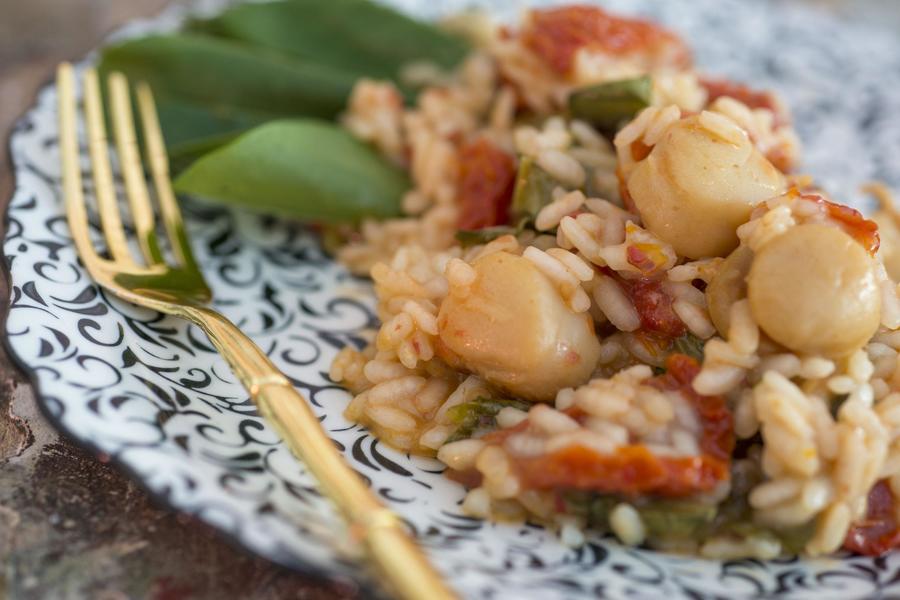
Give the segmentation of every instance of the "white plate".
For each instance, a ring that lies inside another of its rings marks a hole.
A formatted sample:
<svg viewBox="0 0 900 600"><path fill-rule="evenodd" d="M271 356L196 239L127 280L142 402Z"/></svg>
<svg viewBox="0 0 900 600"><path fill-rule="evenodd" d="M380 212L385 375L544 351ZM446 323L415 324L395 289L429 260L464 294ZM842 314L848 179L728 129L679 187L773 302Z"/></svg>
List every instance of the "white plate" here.
<svg viewBox="0 0 900 600"><path fill-rule="evenodd" d="M170 506L197 515L255 552L291 567L340 576L357 576L339 548L339 525L307 474L257 415L245 392L199 330L185 322L121 303L95 286L77 260L65 221L60 195L54 86L41 91L35 107L18 123L10 145L18 187L9 209L9 226L4 248L14 283L8 323L9 345L32 378L48 416L74 439L108 457ZM775 594L799 598L846 598L900 592L900 553L877 559L850 557L818 560L710 561L624 548L607 539L596 538L580 550L569 550L538 526L485 524L460 514L461 487L442 478L437 462L408 456L389 449L340 415L349 396L325 376L332 358L343 344L360 344L359 329L373 324L371 289L323 256L315 238L297 225L188 202L184 209L196 253L216 296L216 306L250 335L309 398L334 440L381 497L407 521L440 570L463 596L471 598L551 598L606 597L733 598ZM818 14L772 2L620 0L604 3L620 11L652 15L681 33L695 49L700 66L709 72L780 90L791 104L806 148L805 167L841 199L858 202L857 185L878 178L900 189L900 40L888 33L852 27ZM471 1L396 0L396 4L414 14L430 17L471 5ZM150 22L134 23L119 34L126 36L174 28L184 15L177 8ZM503 18L514 18L519 10L497 0Z"/></svg>

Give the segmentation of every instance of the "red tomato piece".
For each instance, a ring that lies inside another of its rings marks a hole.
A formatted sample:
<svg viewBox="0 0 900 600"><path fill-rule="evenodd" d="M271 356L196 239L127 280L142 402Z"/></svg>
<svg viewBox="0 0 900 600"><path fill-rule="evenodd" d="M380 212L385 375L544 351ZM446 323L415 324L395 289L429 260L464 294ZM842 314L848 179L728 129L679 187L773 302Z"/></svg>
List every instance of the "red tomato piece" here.
<svg viewBox="0 0 900 600"><path fill-rule="evenodd" d="M514 158L485 138L481 138L462 146L459 151L459 172L457 198L461 211L458 223L459 228L465 230L475 230L507 223L509 205L511 201L515 183L516 167Z"/></svg>
<svg viewBox="0 0 900 600"><path fill-rule="evenodd" d="M644 446L632 445L620 447L614 454L601 454L593 449L577 445L564 448L548 455L531 458L521 458L516 461L517 473L525 489L569 489L586 490L604 493L619 493L628 494L651 493L667 497L683 497L710 490L728 476L728 465L706 455L678 458L657 456Z"/></svg>
<svg viewBox="0 0 900 600"><path fill-rule="evenodd" d="M700 418L702 429L700 445L703 453L723 461L729 461L735 444L732 415L722 397L700 395L693 389L692 382L702 368L697 360L686 355L676 353L669 356L666 362L666 373L655 378L649 384L660 389L677 390L690 402Z"/></svg>
<svg viewBox="0 0 900 600"><path fill-rule="evenodd" d="M870 255L874 256L880 245L880 238L877 223L864 217L861 212L848 206L835 203L827 200L819 194L809 193L800 195L802 199L813 202L826 207L829 217L840 223L845 232L858 241L867 251Z"/></svg>
<svg viewBox="0 0 900 600"><path fill-rule="evenodd" d="M481 473L473 468L460 471L449 468L445 470L445 475L451 480L461 484L468 489L471 489L480 486L483 478Z"/></svg>
<svg viewBox="0 0 900 600"><path fill-rule="evenodd" d="M767 90L759 91L733 81L701 78L700 83L707 91L709 104L721 97L726 96L736 99L752 109L763 108L772 111L774 117L773 126L777 129L791 124L790 113L772 92ZM785 147L780 145L767 151L766 157L774 166L783 172L789 172L794 165L795 158L789 155Z"/></svg>
<svg viewBox="0 0 900 600"><path fill-rule="evenodd" d="M674 311L673 306L674 299L663 289L662 282L657 279L642 278L635 280L628 280L620 279L621 284L630 298L641 320L642 329L651 332L657 333L670 338L676 338L686 333L686 327Z"/></svg>
<svg viewBox="0 0 900 600"><path fill-rule="evenodd" d="M790 116L783 105L779 102L776 96L769 90L756 90L745 85L725 79L700 78L700 84L706 89L708 96L707 102L711 103L720 97L726 96L736 99L752 109L762 108L771 110L775 117L775 127L790 124Z"/></svg>
<svg viewBox="0 0 900 600"><path fill-rule="evenodd" d="M878 556L900 545L900 530L896 518L895 499L886 481L882 480L870 490L868 498L867 515L863 520L851 526L844 543L844 548L863 555Z"/></svg>
<svg viewBox="0 0 900 600"><path fill-rule="evenodd" d="M700 445L702 452L699 456L681 457L658 457L642 445L625 445L612 454L602 454L592 449L575 445L544 456L514 459L514 465L524 489L574 489L610 493L636 494L647 493L668 497L683 497L711 490L720 482L730 478L730 457L734 444L731 415L723 398L702 396L693 391L691 384L700 369L699 363L691 357L675 354L667 360L667 373L651 380L651 385L663 390L679 391L695 408L702 426ZM529 424L525 421L513 428L492 432L483 438L488 444L502 444L509 435L526 430ZM581 409L575 408L565 412L578 421L588 417Z"/></svg>
<svg viewBox="0 0 900 600"><path fill-rule="evenodd" d="M577 51L586 47L614 55L645 54L655 62L678 67L687 67L691 64L690 51L678 36L659 26L645 21L614 16L596 6L573 5L557 8L531 11L527 24L521 35L523 43L534 52L543 58L546 63L559 73L566 74L571 71Z"/></svg>

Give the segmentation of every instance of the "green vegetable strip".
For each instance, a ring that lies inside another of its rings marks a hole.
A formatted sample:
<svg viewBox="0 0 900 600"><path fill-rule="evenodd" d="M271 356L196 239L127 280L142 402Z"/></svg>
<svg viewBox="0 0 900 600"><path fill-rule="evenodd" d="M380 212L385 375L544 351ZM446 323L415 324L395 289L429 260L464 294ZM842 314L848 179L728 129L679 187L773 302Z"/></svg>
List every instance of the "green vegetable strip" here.
<svg viewBox="0 0 900 600"><path fill-rule="evenodd" d="M494 418L504 407L510 407L525 411L532 405L527 401L511 399L479 397L473 401L455 406L449 409L447 414L453 423L457 425L457 429L447 438L447 443L471 437L476 430L484 426L491 427L495 426Z"/></svg>
<svg viewBox="0 0 900 600"><path fill-rule="evenodd" d="M815 521L795 527L782 527L775 530L754 521L754 512L748 501L748 494L764 477L757 464L745 460L736 462L732 469L731 490L729 496L716 505L698 500L677 500L657 498L622 498L612 495L601 495L575 491L565 492L566 511L585 516L590 526L605 530L609 528L609 514L619 502L629 502L640 515L647 531L649 539L664 542L692 542L701 543L712 536L724 535L743 539L752 536L779 540L785 554L795 554L801 551L815 531Z"/></svg>
<svg viewBox="0 0 900 600"><path fill-rule="evenodd" d="M795 554L801 551L814 532L815 522L798 526L775 530L753 522L753 516L749 510L738 515L728 513L715 505L698 501L653 499L643 499L631 505L639 513L650 540L669 542L688 541L699 543L714 536L725 535L744 539L750 537L765 537L779 540L785 554ZM590 526L608 530L609 515L616 505L625 500L612 496L598 496L589 502L587 507ZM570 506L575 503L566 500Z"/></svg>
<svg viewBox="0 0 900 600"><path fill-rule="evenodd" d="M614 131L624 122L630 120L639 112L651 104L652 96L652 79L648 76L638 78L604 83L577 90L569 96L569 112L574 118L583 120L604 131Z"/></svg>
<svg viewBox="0 0 900 600"><path fill-rule="evenodd" d="M674 352L687 355L697 360L702 363L704 356L704 349L705 341L697 337L690 333L687 333L674 340L672 348Z"/></svg>
<svg viewBox="0 0 900 600"><path fill-rule="evenodd" d="M520 159L511 209L513 219L528 223L533 223L534 219L541 209L553 200L552 195L553 189L559 186L558 182L536 164L532 158L524 156Z"/></svg>
<svg viewBox="0 0 900 600"><path fill-rule="evenodd" d="M665 500L650 500L634 506L640 515L649 535L659 537L679 539L688 539L701 533L713 523L717 513L716 505L700 502ZM607 528L609 516L615 506L624 500L611 496L598 496L589 504L589 517L592 525Z"/></svg>
<svg viewBox="0 0 900 600"><path fill-rule="evenodd" d="M456 239L464 246L486 243L503 235L511 234L517 235L526 229L533 226L535 218L542 208L553 201L552 191L559 186L559 182L538 166L532 157L520 156L513 196L510 208L512 225L491 227L478 230L461 230L457 232Z"/></svg>

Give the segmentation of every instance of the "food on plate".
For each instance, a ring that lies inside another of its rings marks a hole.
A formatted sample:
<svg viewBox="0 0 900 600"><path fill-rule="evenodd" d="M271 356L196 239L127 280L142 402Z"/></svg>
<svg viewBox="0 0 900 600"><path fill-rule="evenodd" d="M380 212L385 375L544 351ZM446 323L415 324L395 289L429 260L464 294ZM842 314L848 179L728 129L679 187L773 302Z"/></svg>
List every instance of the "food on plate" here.
<svg viewBox="0 0 900 600"><path fill-rule="evenodd" d="M900 493L900 331L893 239L881 240L877 225L792 172L800 151L788 112L772 93L702 76L692 68L688 47L673 33L651 23L617 17L592 6L529 10L519 28L502 28L485 37L455 72L433 82L410 107L392 100L398 92L388 81L364 80L355 84L342 124L409 172L412 186L402 199L403 217L363 223L336 252L341 262L373 277L382 326L368 348L342 350L330 374L355 394L345 414L399 449L440 458L451 477L469 487L462 509L477 517L535 520L557 528L564 543L579 545L589 529L613 532L622 542L722 558L828 554L843 548L875 555L900 540L895 495ZM878 218L896 228L890 201Z"/></svg>
<svg viewBox="0 0 900 600"><path fill-rule="evenodd" d="M885 188L871 189L884 205L871 221L795 172L800 150L789 112L775 94L696 71L688 46L676 33L654 23L613 15L594 5L528 10L519 25L496 26L475 13L449 19L440 27L416 22L361 0L336 0L322 16L305 0L239 6L184 33L123 44L106 52L104 67L135 71L161 89L163 126L178 130L179 119L199 114L172 144L180 191L317 222L339 262L373 280L380 326L364 348L346 347L335 358L329 376L354 394L344 414L399 450L437 458L447 465L447 475L468 488L462 507L469 515L495 519L529 519L557 529L563 542L578 547L588 531L611 532L624 543L718 558L826 555L842 548L874 556L900 544L900 354L900 220ZM242 75L197 91L180 75L204 64L213 75L231 63ZM296 35L289 24L302 20L309 36Z"/></svg>
<svg viewBox="0 0 900 600"><path fill-rule="evenodd" d="M838 228L824 224L804 224L795 226L789 235L781 235L763 245L754 256L746 279L747 295L754 317L762 330L773 340L794 352L832 357L846 356L862 347L876 332L880 324L881 298L874 262L859 243Z"/></svg>
<svg viewBox="0 0 900 600"><path fill-rule="evenodd" d="M437 356L453 367L478 374L485 381L517 397L540 401L552 401L559 389L581 383L591 375L599 357L600 343L595 333L594 322L587 313L572 311L552 281L529 258L506 252L498 252L475 259L470 266L461 262L455 266L466 275L449 281L449 293L441 304L437 318L438 338L435 342Z"/></svg>
<svg viewBox="0 0 900 600"><path fill-rule="evenodd" d="M724 255L738 246L737 227L747 221L754 206L759 202L777 195L785 189L785 178L752 143L746 132L733 122L714 113L699 114L672 123L645 158L632 167L621 161L627 193L648 230L670 245L681 256L694 259ZM625 144L627 134L641 132L644 123L635 119L619 138L628 153L635 154L635 149ZM640 116L650 120L656 116L652 110ZM637 139L630 144L644 144L645 140Z"/></svg>

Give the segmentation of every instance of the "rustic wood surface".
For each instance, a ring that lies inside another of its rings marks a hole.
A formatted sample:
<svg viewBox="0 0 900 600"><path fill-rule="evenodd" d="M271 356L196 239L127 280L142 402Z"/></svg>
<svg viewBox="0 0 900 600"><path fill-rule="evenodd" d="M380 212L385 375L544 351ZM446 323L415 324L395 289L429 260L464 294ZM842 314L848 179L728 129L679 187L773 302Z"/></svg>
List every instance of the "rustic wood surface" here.
<svg viewBox="0 0 900 600"><path fill-rule="evenodd" d="M236 549L200 522L154 505L143 492L114 469L60 437L41 416L32 391L22 375L0 351L0 600L42 598L152 598L162 600L241 598L271 599L282 598L312 599L357 598L359 591L339 584L298 575ZM53 66L62 59L77 59L100 42L104 34L130 18L156 14L168 0L0 0L0 211L4 211L14 185L6 158L6 137L15 118L29 106L38 87L52 76ZM900 3L895 0L808 0L845 16L900 28ZM0 277L0 310L5 313L9 281Z"/></svg>

